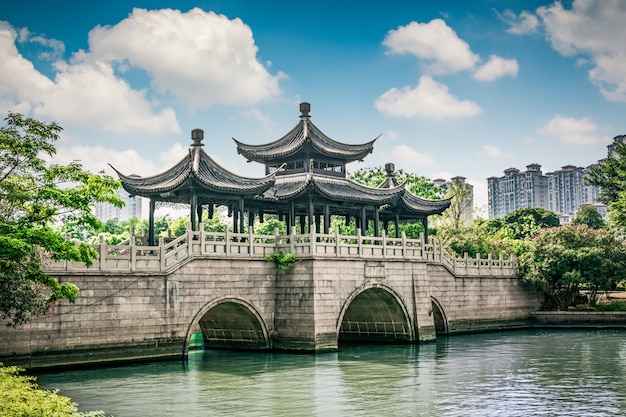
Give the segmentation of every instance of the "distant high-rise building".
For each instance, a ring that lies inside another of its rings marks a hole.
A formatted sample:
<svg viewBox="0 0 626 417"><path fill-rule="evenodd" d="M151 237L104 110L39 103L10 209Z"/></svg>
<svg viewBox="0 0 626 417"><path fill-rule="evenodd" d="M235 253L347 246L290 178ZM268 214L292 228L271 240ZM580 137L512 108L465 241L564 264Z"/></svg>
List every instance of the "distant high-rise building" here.
<svg viewBox="0 0 626 417"><path fill-rule="evenodd" d="M105 222L116 218L121 222L134 217L142 218L142 197L135 196L131 196L124 190L120 189L115 192L124 202L126 206L119 208L107 203L97 203L95 206L95 215L100 221Z"/></svg>
<svg viewBox="0 0 626 417"><path fill-rule="evenodd" d="M548 184L548 180L541 170L541 165L535 163L527 166L527 170L522 172L515 168L509 168L504 171L504 177L491 177L487 179L488 183L488 192L489 218L503 217L507 214L518 209L532 207L548 208L547 194Z"/></svg>
<svg viewBox="0 0 626 417"><path fill-rule="evenodd" d="M504 171L504 177L491 177L487 179L488 185L489 218L505 217L510 212L523 208L544 208L555 213L565 222L573 216L581 205L596 203L599 189L584 183L584 178L589 168L578 167L567 165L556 171L543 174L540 165L536 164L527 165L527 171L521 172L515 168L510 168Z"/></svg>

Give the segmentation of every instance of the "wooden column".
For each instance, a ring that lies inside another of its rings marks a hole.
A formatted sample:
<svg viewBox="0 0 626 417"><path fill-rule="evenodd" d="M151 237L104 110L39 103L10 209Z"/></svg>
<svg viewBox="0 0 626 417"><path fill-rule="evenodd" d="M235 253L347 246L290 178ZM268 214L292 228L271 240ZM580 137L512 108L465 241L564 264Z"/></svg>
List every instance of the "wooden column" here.
<svg viewBox="0 0 626 417"><path fill-rule="evenodd" d="M324 221L323 219L324 225L324 234L328 234L329 233L330 221L330 209L328 204L325 204L324 207Z"/></svg>
<svg viewBox="0 0 626 417"><path fill-rule="evenodd" d="M422 222L424 229L424 239L425 243L428 243L428 237L429 239L428 232L428 217L426 216L424 216L422 220Z"/></svg>
<svg viewBox="0 0 626 417"><path fill-rule="evenodd" d="M364 206L362 207L361 208L361 217L360 222L361 234L362 236L366 236L367 228L367 223L366 210Z"/></svg>
<svg viewBox="0 0 626 417"><path fill-rule="evenodd" d="M374 207L374 236L377 237L379 236L379 212L378 207Z"/></svg>
<svg viewBox="0 0 626 417"><path fill-rule="evenodd" d="M244 201L243 197L240 197L239 204L240 220L239 218L240 233L243 233L245 224L244 221L244 214L245 212Z"/></svg>
<svg viewBox="0 0 626 417"><path fill-rule="evenodd" d="M312 233L314 229L315 225L314 207L312 197L309 197L308 210L308 233Z"/></svg>
<svg viewBox="0 0 626 417"><path fill-rule="evenodd" d="M197 196L192 186L190 189L190 216L191 230L193 231L197 231L196 221L197 221L196 215L197 205Z"/></svg>
<svg viewBox="0 0 626 417"><path fill-rule="evenodd" d="M394 220L395 232L395 237L398 238L399 238L400 235L399 230L399 214L397 213L396 212Z"/></svg>
<svg viewBox="0 0 626 417"><path fill-rule="evenodd" d="M149 204L149 215L148 236L148 245L152 247L155 243L154 219L155 205L155 201L152 199L150 199Z"/></svg>

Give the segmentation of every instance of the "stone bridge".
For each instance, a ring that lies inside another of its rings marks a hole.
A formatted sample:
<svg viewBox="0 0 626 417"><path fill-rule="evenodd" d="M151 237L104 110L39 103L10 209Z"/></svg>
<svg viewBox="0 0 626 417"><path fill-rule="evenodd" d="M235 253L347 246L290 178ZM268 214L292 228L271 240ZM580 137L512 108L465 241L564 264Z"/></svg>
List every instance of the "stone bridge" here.
<svg viewBox="0 0 626 417"><path fill-rule="evenodd" d="M439 242L400 238L323 234L264 235L188 231L184 236L167 242L162 238L158 246L144 246L145 238L133 237L122 245L95 244L100 258L90 267L69 262L49 263L46 270L62 282L74 282L81 290L75 304L64 303L55 307L52 315L38 318L16 329L0 329L0 361L29 367L185 357L193 334L202 334L205 347L284 350L317 352L337 349L342 342L415 342L430 341L441 335L512 328L526 326L529 315L540 307L541 294L521 287L514 259L456 257L446 252ZM275 263L263 259L277 252L296 254L296 262L287 270L279 270Z"/></svg>

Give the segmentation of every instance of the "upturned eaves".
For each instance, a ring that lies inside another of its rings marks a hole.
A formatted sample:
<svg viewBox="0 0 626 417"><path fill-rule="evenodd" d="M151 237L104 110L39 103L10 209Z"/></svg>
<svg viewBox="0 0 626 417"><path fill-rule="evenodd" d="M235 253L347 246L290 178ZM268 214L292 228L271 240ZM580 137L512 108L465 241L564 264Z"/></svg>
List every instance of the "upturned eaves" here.
<svg viewBox="0 0 626 417"><path fill-rule="evenodd" d="M155 194L160 194L185 188L193 182L194 186L210 191L224 193L250 195L262 193L273 185L275 178L274 174L259 178L250 178L238 176L222 167L201 149L191 149L188 155L167 171L153 176L146 177L126 176L113 167L120 179L124 189L132 195L148 197Z"/></svg>
<svg viewBox="0 0 626 417"><path fill-rule="evenodd" d="M276 159L288 157L295 154L308 145L313 149L321 154L330 158L343 159L346 163L363 159L372 152L374 143L378 138L362 144L348 144L336 141L326 135L307 118L304 118L292 129L288 133L278 140L269 143L258 145L252 145L243 143L233 138L237 146L238 153L244 156L248 161L252 161L264 163Z"/></svg>

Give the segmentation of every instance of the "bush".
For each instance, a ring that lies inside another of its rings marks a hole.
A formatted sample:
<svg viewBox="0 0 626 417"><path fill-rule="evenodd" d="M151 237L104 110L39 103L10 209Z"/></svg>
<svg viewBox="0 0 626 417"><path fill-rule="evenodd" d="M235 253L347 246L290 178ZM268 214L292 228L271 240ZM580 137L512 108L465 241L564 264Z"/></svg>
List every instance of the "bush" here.
<svg viewBox="0 0 626 417"><path fill-rule="evenodd" d="M87 413L79 413L75 404L69 398L58 394L59 393L39 389L35 381L35 377L20 375L23 369L13 366L4 366L0 363L0 416L25 417L41 416L62 417L104 417L104 413L100 411Z"/></svg>

